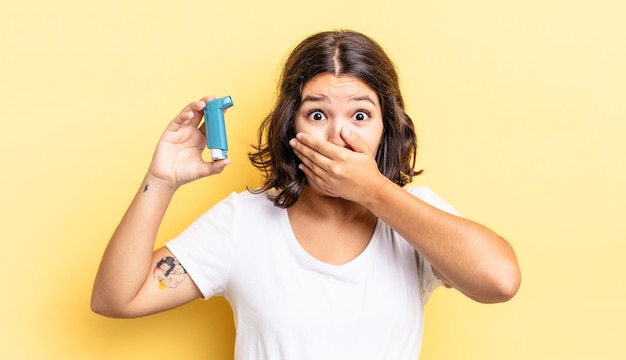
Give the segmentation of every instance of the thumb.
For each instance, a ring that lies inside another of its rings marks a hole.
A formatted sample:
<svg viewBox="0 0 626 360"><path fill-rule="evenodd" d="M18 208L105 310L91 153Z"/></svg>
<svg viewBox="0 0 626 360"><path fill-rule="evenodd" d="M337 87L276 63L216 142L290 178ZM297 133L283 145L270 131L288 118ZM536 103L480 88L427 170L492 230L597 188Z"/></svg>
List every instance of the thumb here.
<svg viewBox="0 0 626 360"><path fill-rule="evenodd" d="M198 169L198 173L199 177L206 177L212 175L221 173L225 167L231 163L231 160L227 158L227 159L213 161L211 162L203 162L199 165Z"/></svg>

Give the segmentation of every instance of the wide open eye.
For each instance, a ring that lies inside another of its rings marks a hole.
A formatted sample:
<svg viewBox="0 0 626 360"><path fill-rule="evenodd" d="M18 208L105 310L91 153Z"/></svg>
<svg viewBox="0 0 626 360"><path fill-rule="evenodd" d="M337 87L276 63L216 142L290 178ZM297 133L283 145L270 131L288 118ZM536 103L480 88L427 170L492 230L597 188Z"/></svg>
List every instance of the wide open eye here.
<svg viewBox="0 0 626 360"><path fill-rule="evenodd" d="M361 111L363 110L356 112L353 117L353 119L359 121L363 121L369 119L370 115L367 111Z"/></svg>
<svg viewBox="0 0 626 360"><path fill-rule="evenodd" d="M316 121L325 120L326 118L322 112L318 110L313 110L308 113L308 118Z"/></svg>

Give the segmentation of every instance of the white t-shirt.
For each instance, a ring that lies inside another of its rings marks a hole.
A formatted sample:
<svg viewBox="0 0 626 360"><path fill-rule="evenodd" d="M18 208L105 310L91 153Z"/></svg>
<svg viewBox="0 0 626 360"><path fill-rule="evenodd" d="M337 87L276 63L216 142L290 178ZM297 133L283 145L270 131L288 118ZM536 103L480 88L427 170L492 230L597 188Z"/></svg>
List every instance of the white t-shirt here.
<svg viewBox="0 0 626 360"><path fill-rule="evenodd" d="M304 250L295 238L285 209L275 207L265 194L232 193L205 213L176 238L166 245L187 271L206 299L216 295L225 297L233 309L236 331L235 358L248 360L307 359L323 360L380 359L417 359L421 348L424 304L432 292L441 282L434 276L430 264L416 252L412 246L379 219L368 247L351 262L337 266L319 261ZM456 214L455 210L425 186L406 190L426 202L445 211Z"/></svg>

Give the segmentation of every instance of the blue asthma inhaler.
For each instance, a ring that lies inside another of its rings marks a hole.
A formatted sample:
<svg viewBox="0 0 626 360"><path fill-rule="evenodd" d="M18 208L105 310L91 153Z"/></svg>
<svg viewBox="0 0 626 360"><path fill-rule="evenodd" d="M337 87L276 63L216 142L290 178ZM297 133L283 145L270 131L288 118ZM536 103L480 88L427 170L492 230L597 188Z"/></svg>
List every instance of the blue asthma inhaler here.
<svg viewBox="0 0 626 360"><path fill-rule="evenodd" d="M212 160L219 160L227 158L228 147L224 119L224 113L226 109L234 105L230 96L226 96L226 97L215 99L207 103L204 110L205 127L207 148L210 150Z"/></svg>

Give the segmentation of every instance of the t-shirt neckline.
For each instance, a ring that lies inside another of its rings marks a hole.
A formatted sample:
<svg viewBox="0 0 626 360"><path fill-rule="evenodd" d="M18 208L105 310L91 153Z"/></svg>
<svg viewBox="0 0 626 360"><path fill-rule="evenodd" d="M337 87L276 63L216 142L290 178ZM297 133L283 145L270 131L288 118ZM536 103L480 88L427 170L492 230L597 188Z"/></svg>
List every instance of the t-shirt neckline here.
<svg viewBox="0 0 626 360"><path fill-rule="evenodd" d="M380 237L379 234L381 227L381 220L378 218L373 234L364 250L353 259L343 264L338 265L327 263L316 258L304 249L297 239L294 232L289 219L288 211L285 208L281 215L280 225L284 233L287 244L296 258L306 265L318 271L328 274L338 274L350 271L361 266L361 264L368 261L374 248L377 244Z"/></svg>

